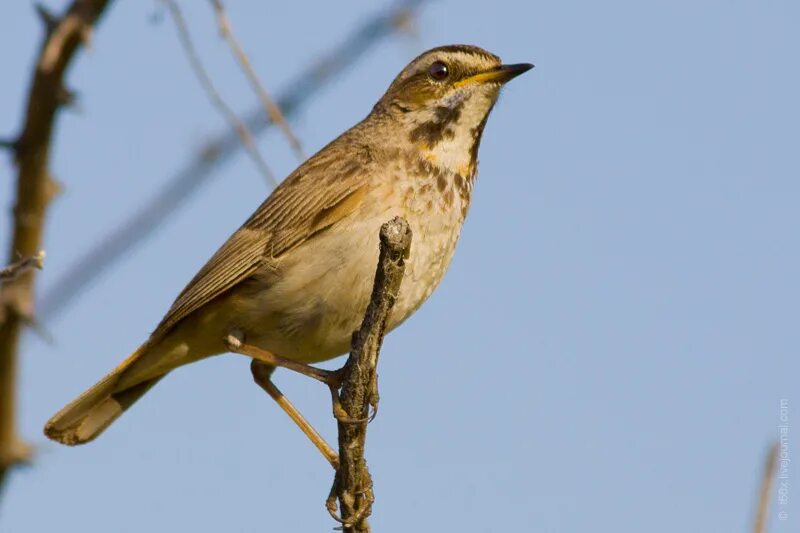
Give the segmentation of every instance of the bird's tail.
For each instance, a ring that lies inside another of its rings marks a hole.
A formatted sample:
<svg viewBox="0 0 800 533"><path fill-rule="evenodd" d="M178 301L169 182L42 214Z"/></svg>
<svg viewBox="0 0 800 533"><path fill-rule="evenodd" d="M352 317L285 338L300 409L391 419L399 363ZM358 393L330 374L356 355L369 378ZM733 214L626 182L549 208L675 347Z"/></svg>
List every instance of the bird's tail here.
<svg viewBox="0 0 800 533"><path fill-rule="evenodd" d="M146 342L127 358L116 368L54 415L45 425L44 432L51 439L67 445L77 445L86 443L97 437L113 422L163 377L163 375L141 382L123 389L118 389L118 384L124 371L144 353L150 345Z"/></svg>

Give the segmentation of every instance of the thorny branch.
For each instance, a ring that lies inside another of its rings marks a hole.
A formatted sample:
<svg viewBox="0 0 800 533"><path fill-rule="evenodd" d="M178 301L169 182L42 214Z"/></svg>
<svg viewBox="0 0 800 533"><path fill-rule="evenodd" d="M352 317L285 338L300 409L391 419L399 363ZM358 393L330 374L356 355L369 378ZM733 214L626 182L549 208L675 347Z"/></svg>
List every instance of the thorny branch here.
<svg viewBox="0 0 800 533"><path fill-rule="evenodd" d="M258 149L253 136L246 124L239 118L233 110L224 100L205 69L201 61L194 45L182 12L176 0L163 0L167 6L175 24L180 42L192 69L200 84L207 94L211 102L220 112L228 122L234 132L239 138L261 173L265 178L270 186L277 186L277 180L261 155Z"/></svg>
<svg viewBox="0 0 800 533"><path fill-rule="evenodd" d="M370 408L377 409L378 396L376 367L387 321L399 291L412 238L410 227L404 219L395 218L382 226L380 232L380 255L371 298L360 329L353 334L350 356L345 364L343 382L339 400L347 419L338 419L339 466L326 506L333 517L342 523L345 532L361 533L370 531L367 521L374 498L371 478L364 456L365 442ZM340 516L336 516L336 501L338 497Z"/></svg>
<svg viewBox="0 0 800 533"><path fill-rule="evenodd" d="M109 4L109 0L75 0L59 18L40 6L36 7L44 26L45 34L37 58L30 87L22 131L16 141L5 143L12 150L18 170L12 239L8 254L10 263L20 257L34 256L40 248L47 208L58 188L49 171L49 159L53 132L58 111L73 100L72 92L64 86L65 75L80 46L88 44L93 28ZM16 378L20 335L25 324L30 322L33 312L35 269L28 268L25 272L5 283L0 298L0 388L0 485L9 468L29 459L30 447L21 440L16 431Z"/></svg>
<svg viewBox="0 0 800 533"><path fill-rule="evenodd" d="M199 190L220 169L233 158L240 146L237 135L225 131L213 137L197 156L191 159L184 168L168 180L163 188L140 209L87 251L53 283L52 288L44 295L39 316L46 320L58 315L81 293L122 257L133 249L158 228ZM393 7L374 15L349 35L347 39L300 74L277 99L277 104L287 118L295 115L328 82L354 64L370 49L384 38L409 29L409 22L424 0L401 0ZM254 135L259 135L274 124L259 106L246 115L244 122Z"/></svg>
<svg viewBox="0 0 800 533"><path fill-rule="evenodd" d="M302 161L306 158L299 140L293 132L278 106L260 82L247 56L238 41L233 31L232 26L228 18L221 0L210 0L216 15L221 36L227 41L253 89L257 94L271 121L279 126L299 160Z"/></svg>

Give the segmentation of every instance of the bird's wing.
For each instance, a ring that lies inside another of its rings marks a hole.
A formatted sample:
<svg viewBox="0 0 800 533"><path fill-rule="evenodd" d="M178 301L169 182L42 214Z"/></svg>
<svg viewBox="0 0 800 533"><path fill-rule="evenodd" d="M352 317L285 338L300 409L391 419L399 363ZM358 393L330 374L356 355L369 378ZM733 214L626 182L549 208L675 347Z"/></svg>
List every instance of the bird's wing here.
<svg viewBox="0 0 800 533"><path fill-rule="evenodd" d="M324 149L292 173L259 207L253 214L222 246L202 268L182 291L152 335L164 333L181 320L254 274L266 260L277 258L332 225L357 209L361 203L367 190L371 158L368 151L348 150L347 157L341 157L342 151Z"/></svg>

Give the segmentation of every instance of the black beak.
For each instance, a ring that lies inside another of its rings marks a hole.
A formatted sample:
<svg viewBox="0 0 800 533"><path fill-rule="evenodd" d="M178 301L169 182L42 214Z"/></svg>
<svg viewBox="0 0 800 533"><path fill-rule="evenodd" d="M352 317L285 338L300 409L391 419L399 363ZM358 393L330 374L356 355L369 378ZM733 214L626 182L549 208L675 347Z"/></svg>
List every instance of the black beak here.
<svg viewBox="0 0 800 533"><path fill-rule="evenodd" d="M460 80L455 83L455 87L475 83L492 83L503 84L531 69L534 65L527 63L522 63L518 64L502 65L493 69L475 74L467 78Z"/></svg>
<svg viewBox="0 0 800 533"><path fill-rule="evenodd" d="M497 70L497 76L494 80L505 83L518 76L534 68L534 65L529 63L520 63L518 64L501 65Z"/></svg>

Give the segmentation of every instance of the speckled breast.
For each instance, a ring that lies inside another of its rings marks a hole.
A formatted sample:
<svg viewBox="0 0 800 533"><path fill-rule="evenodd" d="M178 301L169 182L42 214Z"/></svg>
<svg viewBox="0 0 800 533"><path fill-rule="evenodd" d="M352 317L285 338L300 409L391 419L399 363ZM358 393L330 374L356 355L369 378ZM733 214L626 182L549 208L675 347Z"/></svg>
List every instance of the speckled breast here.
<svg viewBox="0 0 800 533"><path fill-rule="evenodd" d="M444 170L425 161L419 161L415 172L410 172L406 179L398 180L397 185L403 189L403 212L413 231L411 251L407 264L404 280L388 327L395 327L412 314L432 293L444 277L453 256L463 223L469 207L472 181L455 172Z"/></svg>

